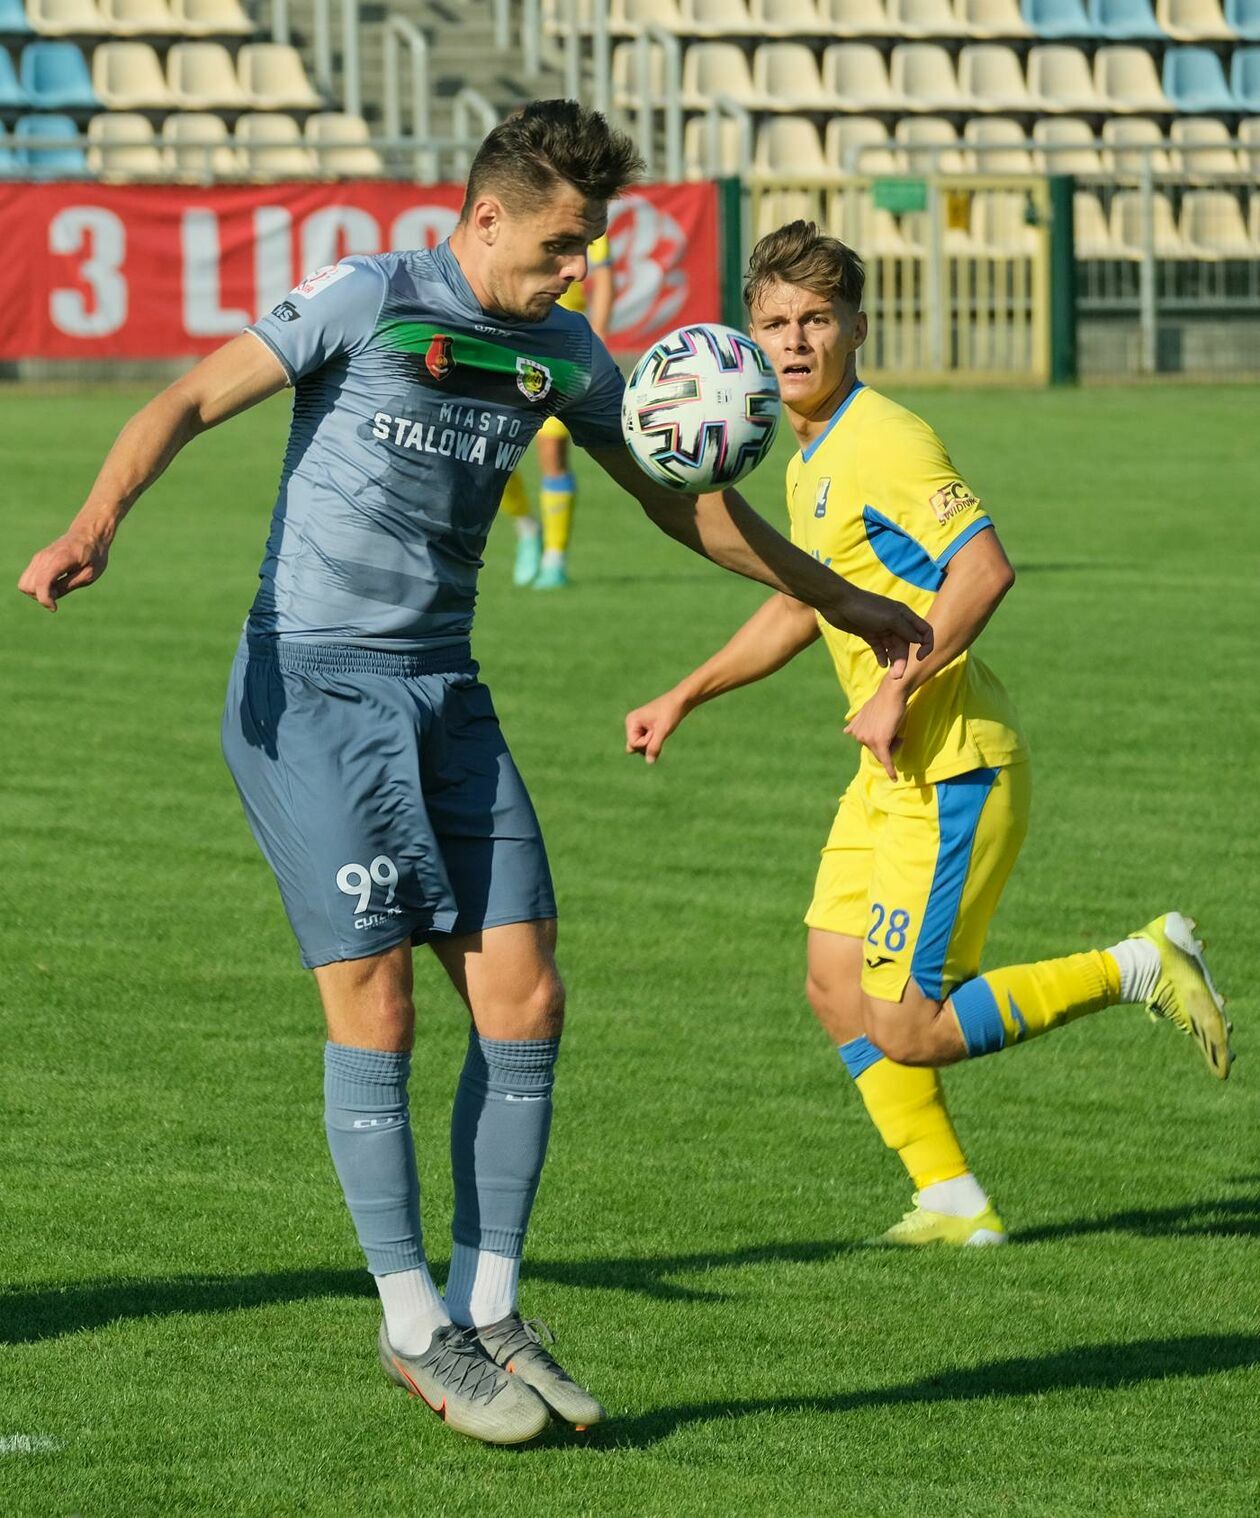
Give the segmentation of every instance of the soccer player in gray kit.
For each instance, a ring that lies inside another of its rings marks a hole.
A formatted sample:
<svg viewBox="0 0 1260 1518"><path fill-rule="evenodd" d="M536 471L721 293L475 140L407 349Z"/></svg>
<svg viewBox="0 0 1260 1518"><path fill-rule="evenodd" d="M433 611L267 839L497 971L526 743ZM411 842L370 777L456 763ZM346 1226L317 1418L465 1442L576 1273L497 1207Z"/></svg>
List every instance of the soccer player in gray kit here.
<svg viewBox="0 0 1260 1518"><path fill-rule="evenodd" d="M193 437L289 385L294 391L291 430L257 593L232 671L223 722L223 747L256 839L273 870L306 967L313 969L326 1016L325 1113L331 1155L384 1310L378 1345L385 1372L461 1431L492 1443L517 1443L540 1433L552 1413L580 1428L605 1416L600 1404L566 1374L516 1308L523 1240L546 1149L565 994L555 963L556 911L547 859L533 808L471 654L469 641L482 552L507 479L546 416L559 415L573 436L669 535L721 565L806 601L837 625L863 636L896 668L931 631L901 604L864 593L787 543L730 490L687 498L653 485L628 456L620 433L621 376L584 317L556 305L569 284L584 277L586 247L605 231L608 205L642 168L630 140L572 101L535 102L491 132L475 156L458 227L437 249L352 257L309 276L277 307L144 407L124 428L68 532L34 557L19 587L45 607L100 578L120 519ZM426 1268L407 1092L414 1023L412 950L429 945L470 1009L470 1041L452 1115L453 1257L443 1296Z"/></svg>

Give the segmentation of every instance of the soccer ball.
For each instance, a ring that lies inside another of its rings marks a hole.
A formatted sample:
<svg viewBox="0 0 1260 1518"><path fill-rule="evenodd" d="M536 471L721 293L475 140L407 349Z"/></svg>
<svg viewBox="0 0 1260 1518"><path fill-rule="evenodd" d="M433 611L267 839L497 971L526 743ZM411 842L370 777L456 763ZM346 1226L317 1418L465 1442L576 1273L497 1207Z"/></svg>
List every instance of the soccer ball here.
<svg viewBox="0 0 1260 1518"><path fill-rule="evenodd" d="M629 450L642 469L656 482L675 491L695 493L732 485L750 473L765 457L774 441L781 410L779 388L771 363L756 343L740 331L715 323L682 326L655 343L639 360L626 387L622 405L622 431Z"/></svg>

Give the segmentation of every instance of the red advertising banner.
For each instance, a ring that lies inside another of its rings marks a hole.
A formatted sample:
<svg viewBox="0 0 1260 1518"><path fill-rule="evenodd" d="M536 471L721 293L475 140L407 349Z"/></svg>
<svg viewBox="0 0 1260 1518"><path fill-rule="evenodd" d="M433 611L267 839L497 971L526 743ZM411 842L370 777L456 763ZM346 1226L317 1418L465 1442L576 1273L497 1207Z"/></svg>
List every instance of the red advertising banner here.
<svg viewBox="0 0 1260 1518"><path fill-rule="evenodd" d="M4 228L4 257L0 261L0 360L39 358L165 359L205 354L279 302L304 274L352 253L434 246L455 226L462 188L370 182L338 184L197 187L0 183L0 227ZM717 201L714 185L645 186L614 203L609 219L616 293L611 347L634 352L683 321L714 321L720 314Z"/></svg>

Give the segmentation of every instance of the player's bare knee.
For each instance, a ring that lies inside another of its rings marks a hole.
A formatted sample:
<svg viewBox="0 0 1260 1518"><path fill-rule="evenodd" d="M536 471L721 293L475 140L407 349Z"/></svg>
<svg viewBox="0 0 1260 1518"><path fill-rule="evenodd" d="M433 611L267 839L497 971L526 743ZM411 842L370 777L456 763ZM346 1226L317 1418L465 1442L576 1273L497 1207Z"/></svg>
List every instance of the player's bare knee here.
<svg viewBox="0 0 1260 1518"><path fill-rule="evenodd" d="M889 1059L898 1064L910 1066L930 1066L936 1063L932 1042L920 1020L912 1014L905 1016L905 1009L874 1002L868 997L865 1002L865 1016L868 1039Z"/></svg>

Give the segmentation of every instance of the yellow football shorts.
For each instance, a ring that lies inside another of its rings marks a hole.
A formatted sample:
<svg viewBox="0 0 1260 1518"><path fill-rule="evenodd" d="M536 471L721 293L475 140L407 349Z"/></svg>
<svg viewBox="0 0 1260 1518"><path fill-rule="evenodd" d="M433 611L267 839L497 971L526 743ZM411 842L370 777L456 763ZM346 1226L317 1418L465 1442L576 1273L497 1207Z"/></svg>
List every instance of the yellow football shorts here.
<svg viewBox="0 0 1260 1518"><path fill-rule="evenodd" d="M911 977L925 995L942 1001L957 985L976 976L991 920L1026 835L1031 797L1031 766L1021 761L1008 767L980 769L923 787L893 784L863 766L844 794L822 855L813 898L805 919L809 927L863 939L862 989L872 997L898 1003Z"/></svg>
<svg viewBox="0 0 1260 1518"><path fill-rule="evenodd" d="M570 435L568 430L564 423L556 416L549 416L544 421L539 430L539 436L567 440Z"/></svg>

